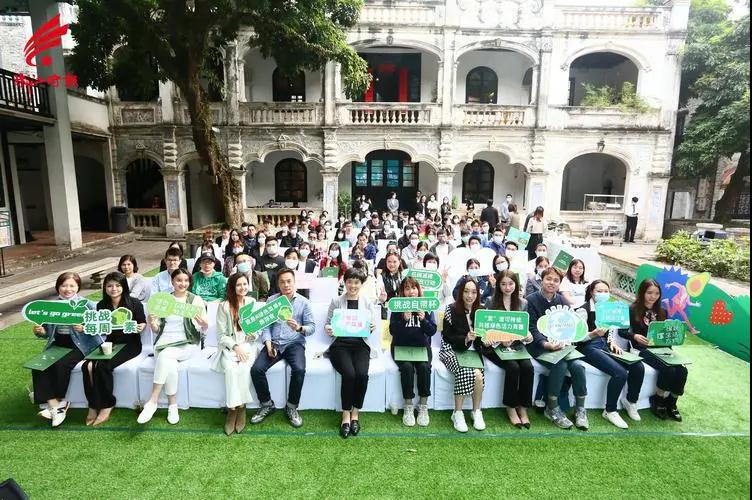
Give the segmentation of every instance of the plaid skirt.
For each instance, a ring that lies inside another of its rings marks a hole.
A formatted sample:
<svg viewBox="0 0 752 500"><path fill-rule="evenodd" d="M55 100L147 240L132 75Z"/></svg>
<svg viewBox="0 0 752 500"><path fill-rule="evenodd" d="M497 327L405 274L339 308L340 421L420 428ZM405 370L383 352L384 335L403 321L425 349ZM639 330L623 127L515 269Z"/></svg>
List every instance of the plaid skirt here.
<svg viewBox="0 0 752 500"><path fill-rule="evenodd" d="M445 365L449 372L453 374L455 378L454 385L454 395L458 396L460 395L465 396L473 394L475 379L475 369L460 366L455 353L451 346L442 340L442 345L439 354L439 359ZM480 369L482 375L484 376L484 370Z"/></svg>

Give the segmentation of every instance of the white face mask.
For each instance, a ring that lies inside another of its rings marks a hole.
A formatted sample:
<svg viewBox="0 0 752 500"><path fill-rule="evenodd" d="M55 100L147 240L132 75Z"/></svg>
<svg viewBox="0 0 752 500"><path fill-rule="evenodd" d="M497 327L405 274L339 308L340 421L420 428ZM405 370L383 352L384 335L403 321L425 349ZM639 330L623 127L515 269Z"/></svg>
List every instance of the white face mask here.
<svg viewBox="0 0 752 500"><path fill-rule="evenodd" d="M503 237L498 236L494 236L493 238L493 242L498 245L501 245L503 242Z"/></svg>
<svg viewBox="0 0 752 500"><path fill-rule="evenodd" d="M536 256L539 257L547 257L547 251L536 251Z"/></svg>
<svg viewBox="0 0 752 500"><path fill-rule="evenodd" d="M411 235L413 231L410 229L406 229L405 231L405 235L409 237Z"/></svg>
<svg viewBox="0 0 752 500"><path fill-rule="evenodd" d="M285 267L289 268L290 269L297 269L299 261L290 259L286 260L285 261Z"/></svg>
<svg viewBox="0 0 752 500"><path fill-rule="evenodd" d="M340 253L338 250L333 250L335 251L330 251L329 254L330 258L335 259L336 259L339 257Z"/></svg>
<svg viewBox="0 0 752 500"><path fill-rule="evenodd" d="M435 262L429 262L425 264L425 269L430 270L437 270L438 268L438 264Z"/></svg>
<svg viewBox="0 0 752 500"><path fill-rule="evenodd" d="M303 249L299 250L301 257L306 258L307 258L310 253L310 250L306 249Z"/></svg>
<svg viewBox="0 0 752 500"><path fill-rule="evenodd" d="M469 277L470 276L474 278L477 278L479 274L480 270L476 268L472 268L468 270Z"/></svg>
<svg viewBox="0 0 752 500"><path fill-rule="evenodd" d="M413 247L417 247L418 243L419 240L415 239L411 239L410 241L410 245Z"/></svg>
<svg viewBox="0 0 752 500"><path fill-rule="evenodd" d="M417 252L417 256L421 259L424 258L427 253L427 252L422 250Z"/></svg>
<svg viewBox="0 0 752 500"><path fill-rule="evenodd" d="M480 247L478 244L471 244L469 247L471 252L475 252L479 251Z"/></svg>
<svg viewBox="0 0 752 500"><path fill-rule="evenodd" d="M508 263L505 261L501 261L496 264L496 268L499 273L508 269Z"/></svg>
<svg viewBox="0 0 752 500"><path fill-rule="evenodd" d="M276 246L271 246L267 247L267 253L271 256L276 256L277 254L277 250Z"/></svg>
<svg viewBox="0 0 752 500"><path fill-rule="evenodd" d="M541 274L547 269L545 268L540 268L536 269L536 274L539 276L543 275Z"/></svg>
<svg viewBox="0 0 752 500"><path fill-rule="evenodd" d="M600 292L594 294L594 301L597 302L607 302L610 298L610 293L608 292Z"/></svg>

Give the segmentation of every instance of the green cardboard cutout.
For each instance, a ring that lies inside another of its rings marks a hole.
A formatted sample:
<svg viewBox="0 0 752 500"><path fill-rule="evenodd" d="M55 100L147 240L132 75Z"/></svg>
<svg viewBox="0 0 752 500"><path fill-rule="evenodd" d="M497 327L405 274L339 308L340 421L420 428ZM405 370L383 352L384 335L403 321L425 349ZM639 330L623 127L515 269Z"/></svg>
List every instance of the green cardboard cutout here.
<svg viewBox="0 0 752 500"><path fill-rule="evenodd" d="M148 312L153 316L161 318L165 318L174 315L188 318L192 318L204 311L203 307L186 303L178 302L172 294L165 292L159 292L152 295L149 299L147 304Z"/></svg>
<svg viewBox="0 0 752 500"><path fill-rule="evenodd" d="M84 323L84 314L87 310L86 305L89 302L85 299L81 299L77 301L73 300L68 301L62 300L38 300L27 303L22 310L22 314L25 319L37 325L78 325Z"/></svg>
<svg viewBox="0 0 752 500"><path fill-rule="evenodd" d="M438 298L430 297L405 298L399 297L394 297L387 302L387 307L390 312L417 312L434 311L440 308L440 301Z"/></svg>
<svg viewBox="0 0 752 500"><path fill-rule="evenodd" d="M278 320L286 321L292 318L292 306L289 300L286 296L282 295L261 307L258 309L256 303L249 304L241 308L238 312L240 326L244 333L249 334L253 334L265 328Z"/></svg>
<svg viewBox="0 0 752 500"><path fill-rule="evenodd" d="M554 306L546 311L545 315L540 317L537 322L537 329L552 342L574 343L584 340L588 334L586 321L578 314L567 306Z"/></svg>
<svg viewBox="0 0 752 500"><path fill-rule="evenodd" d="M430 270L409 269L405 277L411 277L415 279L423 289L428 290L440 289L442 282L441 276L438 272Z"/></svg>

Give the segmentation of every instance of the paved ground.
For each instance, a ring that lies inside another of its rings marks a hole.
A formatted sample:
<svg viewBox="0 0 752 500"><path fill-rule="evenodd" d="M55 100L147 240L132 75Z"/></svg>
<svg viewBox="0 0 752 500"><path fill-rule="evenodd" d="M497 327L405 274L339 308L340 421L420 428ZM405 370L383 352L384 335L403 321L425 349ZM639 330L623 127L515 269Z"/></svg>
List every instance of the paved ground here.
<svg viewBox="0 0 752 500"><path fill-rule="evenodd" d="M135 242L116 245L106 248L99 249L92 253L81 255L65 260L46 264L21 271L7 278L0 278L0 287L20 283L44 274L56 275L63 272L72 267L106 257L119 257L126 254L134 255L138 261L140 271L145 272L157 266L168 244L160 241L135 241ZM32 298L25 298L20 301L0 308L0 329L4 328L21 320L20 311L23 305ZM85 294L94 291L89 288L90 283L85 280L83 284ZM51 298L42 294L34 299Z"/></svg>

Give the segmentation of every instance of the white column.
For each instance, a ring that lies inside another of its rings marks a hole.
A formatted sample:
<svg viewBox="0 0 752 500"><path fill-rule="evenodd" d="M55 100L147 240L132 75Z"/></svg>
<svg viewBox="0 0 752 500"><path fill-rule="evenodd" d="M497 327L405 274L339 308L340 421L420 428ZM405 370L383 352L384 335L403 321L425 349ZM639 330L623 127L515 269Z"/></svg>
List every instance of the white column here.
<svg viewBox="0 0 752 500"><path fill-rule="evenodd" d="M188 229L186 204L187 206L185 180L184 173L177 168L177 146L174 127L163 139L163 167L161 171L163 176L165 196L166 218L166 236L173 238L181 238Z"/></svg>
<svg viewBox="0 0 752 500"><path fill-rule="evenodd" d="M456 67L457 63L454 56L455 32L451 31L445 31L444 35L443 60L443 71L441 77L443 81L441 87L442 91L441 95L442 125L448 126L452 124L452 107L454 100L454 91L456 75Z"/></svg>
<svg viewBox="0 0 752 500"><path fill-rule="evenodd" d="M551 206L551 203L546 203L547 189L547 182L548 172L531 172L528 176L526 199L526 206L528 213L533 211L538 206ZM556 200L548 200L552 202ZM556 210L558 213L558 205Z"/></svg>
<svg viewBox="0 0 752 500"><path fill-rule="evenodd" d="M67 97L67 89L63 83L56 87L50 86L48 90L51 110L56 119L55 124L43 128L47 168L51 190L50 195L54 233L56 244L73 249L82 248L82 238L70 120ZM35 30L58 14L58 4L50 0L40 0L29 3L32 20L32 26ZM37 68L40 78L46 78L54 74L64 76L66 72L61 45L46 50L52 61L49 66L38 65Z"/></svg>
<svg viewBox="0 0 752 500"><path fill-rule="evenodd" d="M161 107L162 121L168 123L174 123L175 111L173 106L174 92L174 83L170 81L166 81L164 82L159 82L159 96Z"/></svg>
<svg viewBox="0 0 752 500"><path fill-rule="evenodd" d="M436 191L437 195L437 200L441 200L445 197L451 201L453 197L453 183L456 172L453 170L442 170L437 172L437 187Z"/></svg>
<svg viewBox="0 0 752 500"><path fill-rule="evenodd" d="M8 145L9 155L11 179L6 182L9 188L12 189L14 194L15 210L17 217L16 223L18 228L19 236L18 244L22 244L26 243L25 234L26 230L25 221L25 217L18 176L15 151L15 147L11 145ZM2 164L2 154L0 154L0 164ZM4 173L6 171L3 167Z"/></svg>
<svg viewBox="0 0 752 500"><path fill-rule="evenodd" d="M670 176L662 174L651 174L648 178L648 189L646 194L647 198L641 206L640 216L638 220L638 224L637 235L642 230L642 239L647 242L654 242L662 237L665 210L666 206L666 197Z"/></svg>
<svg viewBox="0 0 752 500"><path fill-rule="evenodd" d="M245 81L245 60L238 53L237 66L237 74L238 84L239 98L239 102L247 102L246 90Z"/></svg>
<svg viewBox="0 0 752 500"><path fill-rule="evenodd" d="M328 62L325 66L323 74L324 74L324 90L323 94L324 102L324 126L334 126L336 119L336 78L337 74L336 69L336 63L332 62Z"/></svg>
<svg viewBox="0 0 752 500"><path fill-rule="evenodd" d="M537 104L538 97L537 95L537 91L539 87L540 71L540 65L534 65L533 68L532 78L531 85L530 100L529 104L533 105Z"/></svg>
<svg viewBox="0 0 752 500"><path fill-rule="evenodd" d="M549 37L542 40L540 56L540 67L538 73L538 81L536 106L536 126L540 128L545 128L547 124L548 95L550 83L552 52L552 39Z"/></svg>
<svg viewBox="0 0 752 500"><path fill-rule="evenodd" d="M236 126L239 122L239 98L238 79L237 50L237 45L233 43L225 46L225 81L226 97L225 104L226 108L227 124Z"/></svg>
<svg viewBox="0 0 752 500"><path fill-rule="evenodd" d="M338 183L339 171L335 170L326 170L322 169L321 171L323 179L323 209L329 213L330 219L336 219L338 210L338 206L337 202L338 196Z"/></svg>

